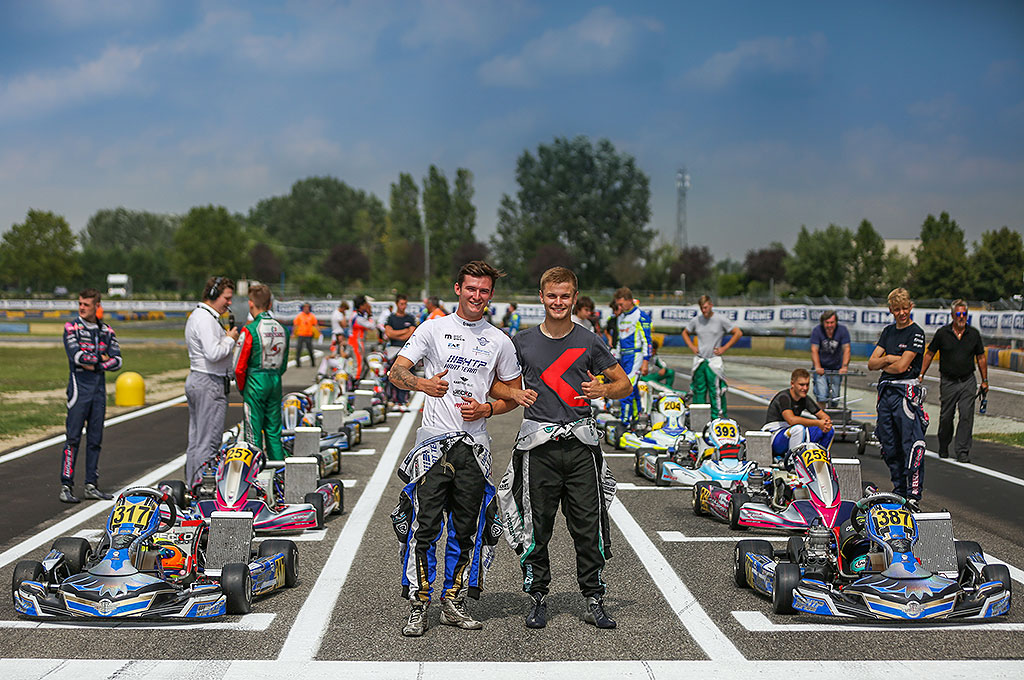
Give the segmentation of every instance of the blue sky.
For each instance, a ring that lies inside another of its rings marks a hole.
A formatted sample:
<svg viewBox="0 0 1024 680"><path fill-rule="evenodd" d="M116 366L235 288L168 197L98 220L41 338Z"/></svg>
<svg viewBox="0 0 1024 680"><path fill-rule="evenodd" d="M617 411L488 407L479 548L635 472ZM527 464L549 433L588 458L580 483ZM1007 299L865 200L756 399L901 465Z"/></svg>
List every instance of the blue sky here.
<svg viewBox="0 0 1024 680"><path fill-rule="evenodd" d="M974 241L984 231L1006 225L1021 230L1024 211L1024 2L554 2L503 0L412 2L208 2L124 0L0 2L0 230L24 219L28 208L54 210L79 230L97 209L116 207L180 213L211 202L245 213L261 198L286 193L296 179L329 174L387 199L389 185L404 170L421 180L432 162L452 177L460 165L475 173L479 239L491 236L501 193L515 194L515 158L558 136L607 137L651 177L653 226L671 240L675 227L675 169L685 164L693 179L688 198L689 241L735 259L776 239L791 248L801 224L816 229L832 222L852 227L867 217L885 238L916 238L925 215L947 210Z"/></svg>

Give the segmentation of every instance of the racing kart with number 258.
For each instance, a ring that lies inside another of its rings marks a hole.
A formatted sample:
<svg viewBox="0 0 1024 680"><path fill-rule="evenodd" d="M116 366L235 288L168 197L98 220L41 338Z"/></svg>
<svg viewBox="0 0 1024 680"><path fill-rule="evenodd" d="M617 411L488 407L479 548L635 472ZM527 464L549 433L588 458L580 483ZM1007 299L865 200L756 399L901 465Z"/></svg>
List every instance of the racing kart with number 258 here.
<svg viewBox="0 0 1024 680"><path fill-rule="evenodd" d="M11 585L15 610L26 617L211 619L225 614L248 614L254 597L284 587L292 587L296 584L298 552L292 540L265 540L247 563L233 562L224 565L216 577L207 573L205 556L209 545L209 528L201 519L175 525L176 507L164 491L138 486L122 493L114 503L103 538L95 550L86 538L66 537L57 539L43 561L23 560L16 565ZM167 520L161 517L160 506L168 508Z"/></svg>

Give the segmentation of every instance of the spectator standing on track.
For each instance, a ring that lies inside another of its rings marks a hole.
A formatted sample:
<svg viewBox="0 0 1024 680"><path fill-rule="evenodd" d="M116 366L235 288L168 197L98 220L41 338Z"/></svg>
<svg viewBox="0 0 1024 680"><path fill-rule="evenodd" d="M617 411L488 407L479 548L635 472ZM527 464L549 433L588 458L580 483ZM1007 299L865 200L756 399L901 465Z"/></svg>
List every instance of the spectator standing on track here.
<svg viewBox="0 0 1024 680"><path fill-rule="evenodd" d="M616 628L616 622L605 612L603 602L606 586L601 577L606 559L611 558L608 507L614 499L615 482L603 460L596 424L591 413L590 400L596 398L614 399L626 397L633 389L630 379L600 338L572 322L571 315L578 289L576 274L563 267L552 267L541 276L539 294L545 310L544 322L517 335L513 341L525 382L525 390L507 390L503 385L495 388L494 394L512 398L526 409L513 455L498 491L509 541L519 557L523 573L523 590L531 596L531 607L525 622L528 628L544 628L547 622L547 596L551 579L548 550L557 511L560 506L575 547L578 585L586 602L583 620L601 629ZM603 373L605 384L594 378Z"/></svg>
<svg viewBox="0 0 1024 680"><path fill-rule="evenodd" d="M614 349L618 342L618 316L619 312L616 300L613 299L609 304L610 312L608 319L605 323L604 332L604 336L609 348Z"/></svg>
<svg viewBox="0 0 1024 680"><path fill-rule="evenodd" d="M788 451L803 443L810 442L817 443L829 450L835 434L830 416L808 395L811 379L810 374L806 369L798 368L791 373L790 387L777 393L771 401L766 412L766 422L762 429L774 433L772 440L772 451L775 459L784 458ZM805 412L814 414L813 418L803 416Z"/></svg>
<svg viewBox="0 0 1024 680"><path fill-rule="evenodd" d="M401 293L396 296L395 309L394 313L390 314L386 320L384 327L384 332L387 339L386 354L389 364L389 370L399 352L414 332L417 324L415 318L407 312L408 297ZM408 401L409 391L392 385L394 403L398 405L401 411L407 410L406 405Z"/></svg>
<svg viewBox="0 0 1024 680"><path fill-rule="evenodd" d="M355 372L352 376L353 383L357 383L363 374L363 369L365 350L365 335L367 330L374 329L376 325L372 315L371 303L365 295L357 295L353 302L354 310L349 322L349 336L348 341L351 349Z"/></svg>
<svg viewBox="0 0 1024 680"><path fill-rule="evenodd" d="M691 383L692 403L711 405L710 415L712 419L727 416L726 392L728 388L725 379L723 354L737 342L742 335L741 329L721 314L714 313L712 300L708 295L702 295L698 302L701 313L692 319L682 331L683 340L694 354ZM723 337L731 332L731 338L722 345ZM696 344L691 335L696 337Z"/></svg>
<svg viewBox="0 0 1024 680"><path fill-rule="evenodd" d="M488 401L487 396L498 382L521 389L521 373L510 338L483 319L483 310L490 301L500 272L483 261L472 261L461 267L454 290L458 298L457 313L421 323L400 351L390 371L390 381L400 389L423 391L427 396L414 447L400 464L398 474L405 485L391 517L401 545L403 596L410 600L410 614L401 634L411 637L421 636L427 627L426 616L436 569L435 546L447 520L441 623L472 631L484 627L468 613L465 597L479 597L502 525L491 477L491 456L485 418L512 410L517 402L503 399ZM422 359L427 378L417 378L410 371Z"/></svg>
<svg viewBox="0 0 1024 680"><path fill-rule="evenodd" d="M335 350L341 345L346 343L348 331L348 312L349 306L346 301L341 301L336 309L331 314L331 322L332 344Z"/></svg>
<svg viewBox="0 0 1024 680"><path fill-rule="evenodd" d="M949 458L949 446L953 438L954 430L953 426L954 410L959 412L959 421L956 428L955 449L957 460L963 463L970 462L974 413L974 401L977 396L978 388L974 372L975 362L981 375L981 388L982 392L988 391L986 350L980 333L975 327L967 325L968 309L965 300L959 299L951 304L952 322L938 329L924 354L920 375L918 379L921 383L935 355L939 353L940 391L940 411L938 433L940 458Z"/></svg>
<svg viewBox="0 0 1024 680"><path fill-rule="evenodd" d="M446 315L447 313L441 304L440 299L436 296L431 296L425 300L425 310L426 314L423 321L437 318Z"/></svg>
<svg viewBox="0 0 1024 680"><path fill-rule="evenodd" d="M101 451L106 404L105 372L119 370L122 366L122 359L116 335L110 326L98 320L97 313L101 296L97 289L87 288L80 292L78 302L79 315L74 322L65 323L63 340L70 371L67 391L66 443L62 456L60 501L67 503L80 503L74 492L74 470L82 435L83 426L87 425L86 442L86 467L84 497L93 500L110 500L114 496L98 489L98 464Z"/></svg>
<svg viewBox="0 0 1024 680"><path fill-rule="evenodd" d="M289 337L285 327L270 314L271 292L267 285L257 284L250 287L248 299L249 311L253 319L242 330L239 336L234 368L236 383L244 401L244 440L263 450L268 460L284 460L285 454L281 441L281 428L282 376L287 368Z"/></svg>
<svg viewBox="0 0 1024 680"><path fill-rule="evenodd" d="M661 344L658 339L652 339L652 352L650 360L648 362L648 371L644 375L640 376L640 380L651 382L656 382L674 390L675 371L657 354Z"/></svg>
<svg viewBox="0 0 1024 680"><path fill-rule="evenodd" d="M302 303L300 312L293 321L293 333L296 338L296 367L300 367L302 354L304 347L308 352L311 368L316 366L314 355L313 344L314 337L320 337L319 323L316 317L311 311L311 305L307 303Z"/></svg>
<svg viewBox="0 0 1024 680"><path fill-rule="evenodd" d="M923 331L912 319L913 303L906 289L896 288L888 294L888 306L896 321L884 328L868 362L868 370L881 370L878 383L877 422L875 432L881 446L882 456L889 467L895 493L908 499L914 509L918 509L923 490L923 477L927 415L923 409L925 390L918 381L925 351L925 336Z"/></svg>
<svg viewBox="0 0 1024 680"><path fill-rule="evenodd" d="M218 319L230 309L235 284L232 279L219 276L209 278L204 288L203 300L189 315L185 329L185 338L191 369L184 386L189 410L188 445L186 455L185 480L190 489L201 482L201 467L217 455L221 442L227 405L233 347L239 335L238 328L224 329Z"/></svg>
<svg viewBox="0 0 1024 680"><path fill-rule="evenodd" d="M817 401L824 406L833 406L839 401L842 380L842 374L847 374L851 351L851 342L849 333L845 326L838 323L837 313L833 310L826 310L821 315L819 324L812 331L810 338L811 355L814 372L814 394Z"/></svg>
<svg viewBox="0 0 1024 680"><path fill-rule="evenodd" d="M614 292L613 299L618 311L617 320L617 342L614 353L630 381L633 390L620 401L620 418L627 427L632 425L641 411L641 403L638 385L639 378L647 372L653 346L651 338L651 323L650 316L636 305L631 290L624 287Z"/></svg>
<svg viewBox="0 0 1024 680"><path fill-rule="evenodd" d="M394 304L388 304L378 315L375 320L376 329L378 334L378 340L381 352L386 352L387 338L385 327L389 318L393 313L395 308Z"/></svg>

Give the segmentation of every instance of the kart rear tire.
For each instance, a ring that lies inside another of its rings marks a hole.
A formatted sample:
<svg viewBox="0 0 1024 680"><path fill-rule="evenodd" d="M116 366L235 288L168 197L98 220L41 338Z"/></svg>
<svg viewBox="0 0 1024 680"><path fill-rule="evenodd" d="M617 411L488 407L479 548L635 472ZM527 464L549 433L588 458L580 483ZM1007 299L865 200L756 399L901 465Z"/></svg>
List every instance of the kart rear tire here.
<svg viewBox="0 0 1024 680"><path fill-rule="evenodd" d="M658 456L655 461L656 476L654 481L656 486L663 487L670 486L670 481L663 479L664 469L664 464L671 459L666 455Z"/></svg>
<svg viewBox="0 0 1024 680"><path fill-rule="evenodd" d="M183 509L189 507L186 498L187 488L184 482L180 480L164 480L158 483L158 488L164 486L168 487L171 499L177 507Z"/></svg>
<svg viewBox="0 0 1024 680"><path fill-rule="evenodd" d="M58 550L64 554L66 563L71 573L74 574L81 572L84 566L92 556L93 552L91 545L85 538L77 537L62 537L55 540L50 549Z"/></svg>
<svg viewBox="0 0 1024 680"><path fill-rule="evenodd" d="M622 450L621 439L625 431L625 425L620 421L616 421L608 427L610 428L606 431L610 432L609 438L611 439L610 444L616 450Z"/></svg>
<svg viewBox="0 0 1024 680"><path fill-rule="evenodd" d="M708 482L697 482L692 489L692 504L693 514L697 516L706 516L707 513L704 511L700 499L701 491L708 486Z"/></svg>
<svg viewBox="0 0 1024 680"><path fill-rule="evenodd" d="M324 524L325 506L323 496L318 492L312 492L304 496L304 502L313 505L316 511L316 528L320 529L324 528Z"/></svg>
<svg viewBox="0 0 1024 680"><path fill-rule="evenodd" d="M732 530L745 530L749 527L744 526L739 523L740 515L740 510L743 505L750 502L750 497L747 493L740 492L732 495L729 504L729 525Z"/></svg>
<svg viewBox="0 0 1024 680"><path fill-rule="evenodd" d="M774 572L773 593L773 611L777 614L795 614L796 611L792 603L795 588L799 585L801 577L800 565L789 563L778 563Z"/></svg>
<svg viewBox="0 0 1024 680"><path fill-rule="evenodd" d="M977 542L971 541L958 541L954 541L957 564L958 574L962 575L967 565L968 557L975 552L983 553L981 546Z"/></svg>
<svg viewBox="0 0 1024 680"><path fill-rule="evenodd" d="M32 560L22 560L17 563L13 573L12 582L12 598L14 593L17 592L21 584L26 581L42 581L45 575L45 570L43 566L40 562Z"/></svg>
<svg viewBox="0 0 1024 680"><path fill-rule="evenodd" d="M800 557L801 552L804 550L804 540L802 536L792 536L788 538L786 553L788 558L791 563L798 564L801 562Z"/></svg>
<svg viewBox="0 0 1024 680"><path fill-rule="evenodd" d="M636 477L644 477L641 470L642 450L637 450L634 454L634 473Z"/></svg>
<svg viewBox="0 0 1024 680"><path fill-rule="evenodd" d="M734 551L734 581L737 587L744 588L749 588L750 584L747 580L745 567L746 557L749 554L758 554L773 557L773 550L771 545L768 541L761 539L745 539L737 542Z"/></svg>
<svg viewBox="0 0 1024 680"><path fill-rule="evenodd" d="M221 591L226 595L226 610L228 614L247 614L251 612L252 598L252 578L247 564L241 563L229 563L223 566L220 580Z"/></svg>
<svg viewBox="0 0 1024 680"><path fill-rule="evenodd" d="M865 453L867 444L867 432L866 428L861 428L858 432L856 438L857 455L862 457Z"/></svg>
<svg viewBox="0 0 1024 680"><path fill-rule="evenodd" d="M319 479L317 483L319 487L325 484L330 484L337 489L338 502L331 514L343 514L344 510L344 484L339 480L331 478L326 478L324 479Z"/></svg>
<svg viewBox="0 0 1024 680"><path fill-rule="evenodd" d="M983 581L997 581L1001 582L1005 590L1012 595L1011 584L1011 579L1008 567L1004 564L988 564L982 568L982 575Z"/></svg>
<svg viewBox="0 0 1024 680"><path fill-rule="evenodd" d="M263 541L260 545L258 553L260 557L267 557L281 552L284 556L285 587L291 588L295 586L297 581L298 554L298 550L296 545L293 541L284 539L273 539Z"/></svg>

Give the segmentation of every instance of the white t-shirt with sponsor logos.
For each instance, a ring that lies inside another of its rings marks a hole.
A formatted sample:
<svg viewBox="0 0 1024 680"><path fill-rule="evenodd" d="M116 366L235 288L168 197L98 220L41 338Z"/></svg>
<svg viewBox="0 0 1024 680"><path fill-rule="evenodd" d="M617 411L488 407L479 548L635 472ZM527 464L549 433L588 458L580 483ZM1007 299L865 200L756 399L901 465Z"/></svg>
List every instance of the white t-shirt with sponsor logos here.
<svg viewBox="0 0 1024 680"><path fill-rule="evenodd" d="M486 432L486 419L469 422L463 421L459 406L472 397L483 404L495 379L507 381L522 375L512 342L503 332L483 319L474 322L465 320L456 313L427 320L416 329L399 353L414 364L423 359L426 377L430 378L447 368L448 372L443 378L449 383L448 392L441 398L426 396L422 422L423 426L453 431L465 431L474 435Z"/></svg>

